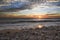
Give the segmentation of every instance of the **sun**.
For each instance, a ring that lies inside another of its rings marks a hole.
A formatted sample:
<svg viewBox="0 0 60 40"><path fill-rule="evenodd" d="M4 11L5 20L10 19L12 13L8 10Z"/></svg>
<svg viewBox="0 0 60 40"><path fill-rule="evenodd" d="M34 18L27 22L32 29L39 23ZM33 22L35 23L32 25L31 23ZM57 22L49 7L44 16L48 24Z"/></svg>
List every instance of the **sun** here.
<svg viewBox="0 0 60 40"><path fill-rule="evenodd" d="M42 16L38 16L38 18L42 18Z"/></svg>

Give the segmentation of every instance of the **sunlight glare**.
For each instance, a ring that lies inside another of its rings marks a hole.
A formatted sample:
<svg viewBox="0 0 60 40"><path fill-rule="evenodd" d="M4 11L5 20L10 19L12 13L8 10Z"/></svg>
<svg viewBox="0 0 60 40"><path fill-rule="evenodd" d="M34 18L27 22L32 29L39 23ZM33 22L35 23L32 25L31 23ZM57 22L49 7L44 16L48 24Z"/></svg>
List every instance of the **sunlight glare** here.
<svg viewBox="0 0 60 40"><path fill-rule="evenodd" d="M38 25L37 28L43 28L43 25Z"/></svg>

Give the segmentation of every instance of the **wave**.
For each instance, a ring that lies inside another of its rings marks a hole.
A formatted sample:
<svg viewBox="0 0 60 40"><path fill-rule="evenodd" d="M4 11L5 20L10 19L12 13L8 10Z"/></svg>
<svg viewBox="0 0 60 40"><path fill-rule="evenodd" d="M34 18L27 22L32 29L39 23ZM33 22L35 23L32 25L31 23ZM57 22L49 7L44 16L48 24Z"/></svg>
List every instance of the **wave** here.
<svg viewBox="0 0 60 40"><path fill-rule="evenodd" d="M15 23L26 22L60 22L60 19L1 19L0 22L0 24L5 23L12 23L10 24Z"/></svg>

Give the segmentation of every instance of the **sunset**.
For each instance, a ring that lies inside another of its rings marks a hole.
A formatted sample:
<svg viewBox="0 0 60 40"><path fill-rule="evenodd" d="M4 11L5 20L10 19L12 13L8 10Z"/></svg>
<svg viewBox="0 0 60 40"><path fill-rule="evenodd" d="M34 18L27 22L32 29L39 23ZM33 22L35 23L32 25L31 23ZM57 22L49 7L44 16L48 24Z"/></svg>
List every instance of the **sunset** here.
<svg viewBox="0 0 60 40"><path fill-rule="evenodd" d="M39 15L37 14L33 15L35 14L29 14L25 15L14 13L10 14L2 14L1 13L0 18L38 18L36 19L43 18L60 18L60 14L56 13L58 14L45 14L43 15L39 14Z"/></svg>
<svg viewBox="0 0 60 40"><path fill-rule="evenodd" d="M0 40L60 40L60 0L0 0Z"/></svg>

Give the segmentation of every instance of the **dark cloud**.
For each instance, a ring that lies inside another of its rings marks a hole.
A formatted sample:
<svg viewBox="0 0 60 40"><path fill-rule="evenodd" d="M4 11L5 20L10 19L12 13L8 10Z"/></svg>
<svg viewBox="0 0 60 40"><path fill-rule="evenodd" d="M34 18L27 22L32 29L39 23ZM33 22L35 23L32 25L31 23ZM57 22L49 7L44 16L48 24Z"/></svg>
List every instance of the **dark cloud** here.
<svg viewBox="0 0 60 40"><path fill-rule="evenodd" d="M0 4L3 4L4 3L3 0L0 0Z"/></svg>
<svg viewBox="0 0 60 40"><path fill-rule="evenodd" d="M11 3L11 5L5 6L0 6L0 12L4 12L11 11L11 12L17 10L22 10L27 9L31 9L31 5L33 5L29 2L13 2L15 3Z"/></svg>
<svg viewBox="0 0 60 40"><path fill-rule="evenodd" d="M60 6L60 2L48 2L44 5L51 6Z"/></svg>

